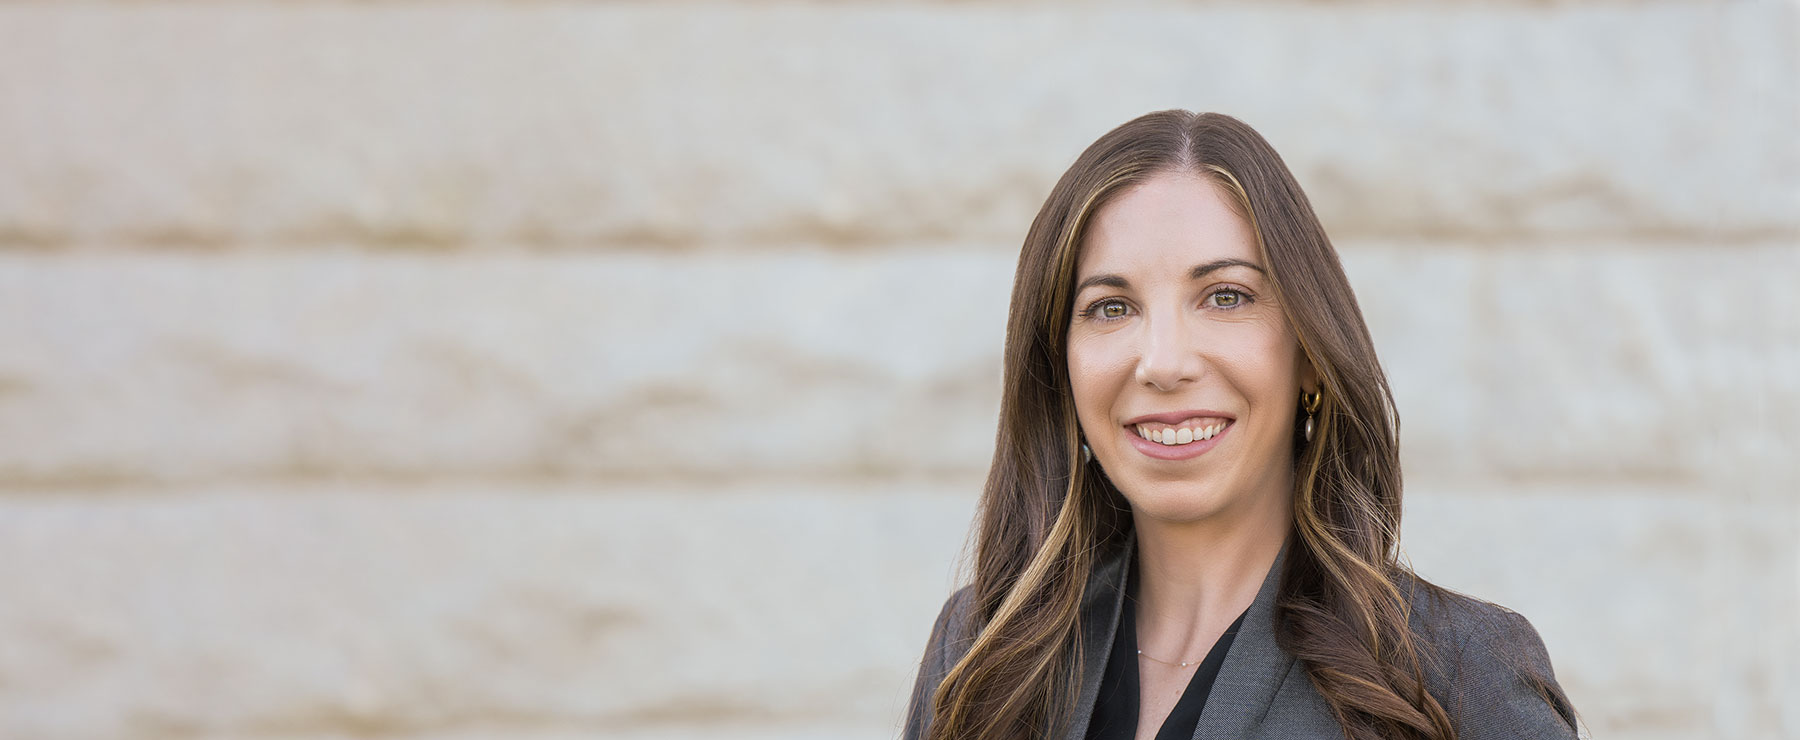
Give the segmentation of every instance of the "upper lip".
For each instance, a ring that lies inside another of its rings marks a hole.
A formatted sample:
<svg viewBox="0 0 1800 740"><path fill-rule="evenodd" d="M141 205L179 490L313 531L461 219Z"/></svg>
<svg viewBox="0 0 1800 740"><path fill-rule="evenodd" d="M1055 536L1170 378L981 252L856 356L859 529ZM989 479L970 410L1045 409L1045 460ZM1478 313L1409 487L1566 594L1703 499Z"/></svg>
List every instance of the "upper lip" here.
<svg viewBox="0 0 1800 740"><path fill-rule="evenodd" d="M1201 409L1160 413L1141 416L1124 422L1126 426L1149 423L1177 424L1188 419L1200 417L1223 418L1229 420L1235 420L1233 416L1223 412Z"/></svg>

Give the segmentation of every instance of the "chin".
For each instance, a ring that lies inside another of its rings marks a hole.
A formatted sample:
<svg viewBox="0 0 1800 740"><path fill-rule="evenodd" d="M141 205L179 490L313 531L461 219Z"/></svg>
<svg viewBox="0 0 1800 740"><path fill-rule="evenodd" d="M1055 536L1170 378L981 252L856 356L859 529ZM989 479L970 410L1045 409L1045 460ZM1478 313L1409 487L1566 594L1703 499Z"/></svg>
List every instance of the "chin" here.
<svg viewBox="0 0 1800 740"><path fill-rule="evenodd" d="M1187 522L1203 520L1216 515L1225 508L1228 502L1214 492L1218 488L1191 483L1160 482L1148 484L1139 484L1132 489L1141 493L1124 495L1136 514L1171 522Z"/></svg>

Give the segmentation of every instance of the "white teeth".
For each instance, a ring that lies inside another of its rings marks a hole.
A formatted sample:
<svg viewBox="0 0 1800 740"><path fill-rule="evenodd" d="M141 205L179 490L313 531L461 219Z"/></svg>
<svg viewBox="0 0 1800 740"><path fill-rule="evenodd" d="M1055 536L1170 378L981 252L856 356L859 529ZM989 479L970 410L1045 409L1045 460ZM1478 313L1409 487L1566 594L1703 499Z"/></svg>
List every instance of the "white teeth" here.
<svg viewBox="0 0 1800 740"><path fill-rule="evenodd" d="M1188 444L1192 442L1211 439L1222 431L1229 422L1222 422L1196 429L1186 428L1147 429L1145 425L1137 425L1134 430L1141 438L1169 446Z"/></svg>

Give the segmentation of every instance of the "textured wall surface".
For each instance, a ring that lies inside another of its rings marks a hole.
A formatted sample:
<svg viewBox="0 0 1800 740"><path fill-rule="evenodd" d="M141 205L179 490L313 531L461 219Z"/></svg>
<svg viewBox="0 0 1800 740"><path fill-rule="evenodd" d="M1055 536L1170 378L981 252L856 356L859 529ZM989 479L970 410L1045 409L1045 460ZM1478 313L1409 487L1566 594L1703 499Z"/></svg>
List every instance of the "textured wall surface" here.
<svg viewBox="0 0 1800 740"><path fill-rule="evenodd" d="M0 3L0 738L44 738L892 738L933 616L952 586L994 436L1005 309L1018 242L1054 179L1100 133L1144 111L1175 107L1231 113L1260 129L1289 161L1340 249L1395 389L1403 422L1408 556L1427 577L1515 608L1533 620L1594 735L1635 740L1800 738L1800 7L1790 0L1702 2L1027 3L962 3Z"/></svg>

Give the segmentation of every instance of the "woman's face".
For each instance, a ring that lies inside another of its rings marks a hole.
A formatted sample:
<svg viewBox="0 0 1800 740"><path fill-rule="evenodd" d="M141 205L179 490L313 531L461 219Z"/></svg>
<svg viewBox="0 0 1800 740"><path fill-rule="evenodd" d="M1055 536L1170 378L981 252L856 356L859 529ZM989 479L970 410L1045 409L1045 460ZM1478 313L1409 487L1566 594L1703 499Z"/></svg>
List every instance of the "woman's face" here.
<svg viewBox="0 0 1800 740"><path fill-rule="evenodd" d="M1250 225L1234 211L1223 188L1198 175L1165 172L1123 192L1094 214L1081 246L1066 357L1080 426L1098 464L1131 504L1135 515L1187 523L1286 499L1292 487L1294 416L1301 388L1316 389L1316 380L1274 296Z"/></svg>

